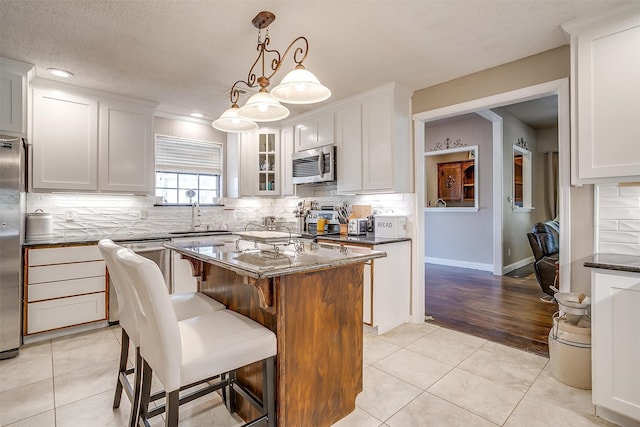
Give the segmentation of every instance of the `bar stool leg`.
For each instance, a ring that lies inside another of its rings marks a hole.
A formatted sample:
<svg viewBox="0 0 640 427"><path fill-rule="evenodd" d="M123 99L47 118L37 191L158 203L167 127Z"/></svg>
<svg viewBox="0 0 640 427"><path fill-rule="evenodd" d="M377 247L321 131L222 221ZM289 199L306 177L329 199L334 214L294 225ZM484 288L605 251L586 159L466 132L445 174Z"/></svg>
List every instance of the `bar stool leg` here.
<svg viewBox="0 0 640 427"><path fill-rule="evenodd" d="M150 400L151 387L152 375L152 369L144 359L142 359L142 383L140 392L140 396L139 409L137 414L136 425L141 421L143 425L148 425L148 408Z"/></svg>
<svg viewBox="0 0 640 427"><path fill-rule="evenodd" d="M233 385L236 381L236 371L234 370L228 373L228 384L224 387L227 391L227 397L226 405L230 414L233 414L236 410L236 393L234 389L233 390Z"/></svg>
<svg viewBox="0 0 640 427"><path fill-rule="evenodd" d="M165 413L165 427L177 427L179 418L179 389L173 391L166 394Z"/></svg>
<svg viewBox="0 0 640 427"><path fill-rule="evenodd" d="M136 346L135 357L135 370L134 389L133 396L134 398L131 406L131 410L129 423L129 427L136 427L138 423L139 417L141 395L142 381L143 360L140 353L140 348Z"/></svg>
<svg viewBox="0 0 640 427"><path fill-rule="evenodd" d="M126 376L127 366L128 353L129 349L129 337L124 328L122 328L121 339L121 348L119 366L115 393L114 398L113 407L114 409L119 408L121 401L123 386L121 376Z"/></svg>

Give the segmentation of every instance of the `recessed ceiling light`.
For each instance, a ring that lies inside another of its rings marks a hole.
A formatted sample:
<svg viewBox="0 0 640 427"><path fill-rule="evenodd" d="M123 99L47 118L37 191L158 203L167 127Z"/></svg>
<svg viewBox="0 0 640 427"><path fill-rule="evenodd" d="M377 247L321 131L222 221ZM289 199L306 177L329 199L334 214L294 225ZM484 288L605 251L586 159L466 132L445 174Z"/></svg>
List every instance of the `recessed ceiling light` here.
<svg viewBox="0 0 640 427"><path fill-rule="evenodd" d="M67 78L71 77L74 75L72 73L61 69L51 68L46 69L52 74L58 77Z"/></svg>
<svg viewBox="0 0 640 427"><path fill-rule="evenodd" d="M191 113L190 115L195 118L202 118L203 116L203 114L199 113Z"/></svg>

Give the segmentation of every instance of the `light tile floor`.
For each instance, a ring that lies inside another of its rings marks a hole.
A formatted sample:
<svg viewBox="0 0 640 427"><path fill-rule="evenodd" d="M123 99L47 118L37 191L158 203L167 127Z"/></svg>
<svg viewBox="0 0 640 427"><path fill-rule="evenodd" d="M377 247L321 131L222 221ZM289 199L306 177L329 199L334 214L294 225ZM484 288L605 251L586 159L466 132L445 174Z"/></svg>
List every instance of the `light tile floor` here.
<svg viewBox="0 0 640 427"><path fill-rule="evenodd" d="M590 392L569 387L555 380L551 375L548 359L471 336L425 323L421 325L406 324L382 336L376 336L365 333L363 391L357 398L355 411L337 423L334 427L483 426L608 426L613 425L594 416ZM118 326L24 346L17 358L0 362L0 425L16 427L72 427L85 426L126 427L130 406L125 396L118 410L111 409L119 351L120 329ZM240 424L237 418L229 415L215 393L180 408L180 426L236 426ZM163 426L163 420L158 416L153 426Z"/></svg>

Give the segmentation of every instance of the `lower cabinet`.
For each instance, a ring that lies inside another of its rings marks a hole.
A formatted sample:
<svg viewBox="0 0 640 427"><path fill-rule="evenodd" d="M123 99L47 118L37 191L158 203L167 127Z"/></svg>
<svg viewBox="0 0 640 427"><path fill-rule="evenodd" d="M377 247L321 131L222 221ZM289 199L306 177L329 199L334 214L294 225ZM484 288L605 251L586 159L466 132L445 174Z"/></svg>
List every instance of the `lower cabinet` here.
<svg viewBox="0 0 640 427"><path fill-rule="evenodd" d="M24 323L24 336L107 319L108 284L105 263L96 245L83 245L79 246L34 248L26 248L25 255Z"/></svg>
<svg viewBox="0 0 640 427"><path fill-rule="evenodd" d="M358 244L349 242L346 246L366 247L373 250L386 252L387 256L365 263L364 274L364 295L363 322L374 329L379 334L383 334L396 327L409 321L411 276L411 242L406 240L401 242L374 245L368 244ZM333 240L323 240L319 238L318 243L339 245Z"/></svg>
<svg viewBox="0 0 640 427"><path fill-rule="evenodd" d="M593 401L596 406L596 415L624 426L640 426L640 332L640 274L626 273L622 272L610 273L602 272L608 270L593 270L592 275L592 331Z"/></svg>

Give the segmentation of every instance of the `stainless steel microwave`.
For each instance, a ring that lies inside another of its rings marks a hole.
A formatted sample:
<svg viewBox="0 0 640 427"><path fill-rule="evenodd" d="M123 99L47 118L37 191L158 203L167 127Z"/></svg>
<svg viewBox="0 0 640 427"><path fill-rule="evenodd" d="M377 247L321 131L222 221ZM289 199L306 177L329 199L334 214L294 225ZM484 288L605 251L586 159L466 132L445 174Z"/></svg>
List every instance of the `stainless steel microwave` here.
<svg viewBox="0 0 640 427"><path fill-rule="evenodd" d="M336 157L335 159L336 148L333 144L313 149L297 152L292 155L293 184L317 184L322 183L327 184L336 181Z"/></svg>

